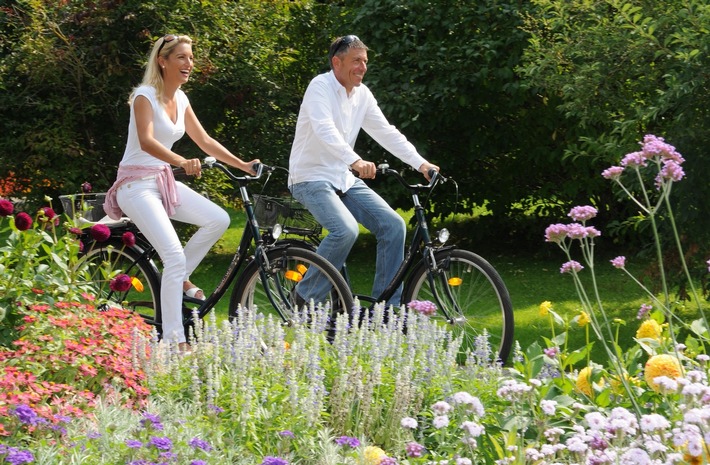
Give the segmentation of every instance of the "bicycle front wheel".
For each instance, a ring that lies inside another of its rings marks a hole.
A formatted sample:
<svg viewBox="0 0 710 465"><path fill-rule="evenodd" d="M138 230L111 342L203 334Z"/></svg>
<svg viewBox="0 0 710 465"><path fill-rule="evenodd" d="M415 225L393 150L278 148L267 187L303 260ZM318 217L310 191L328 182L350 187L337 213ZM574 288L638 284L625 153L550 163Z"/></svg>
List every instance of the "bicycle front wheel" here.
<svg viewBox="0 0 710 465"><path fill-rule="evenodd" d="M498 361L504 364L507 360L513 343L514 320L512 304L508 291L502 279L494 267L481 257L469 251L457 249L448 249L435 252L436 269L432 270L424 262L420 263L407 280L403 294L402 303L407 304L413 301L429 301L437 305L436 312L429 317L437 320L450 327L455 334L463 337L463 351L471 350L479 357L491 358L487 353L496 354ZM488 335L487 344L480 337L485 331Z"/></svg>
<svg viewBox="0 0 710 465"><path fill-rule="evenodd" d="M155 264L143 256L142 251L137 248L126 247L120 240L111 240L104 243L94 243L90 245L79 263L83 270L88 281L96 287L98 305L118 306L136 312L150 324L157 326L160 332L161 326L159 309L160 283L160 274ZM127 290L114 290L117 286L114 280L121 274L129 275L130 285Z"/></svg>
<svg viewBox="0 0 710 465"><path fill-rule="evenodd" d="M332 323L339 313L351 311L353 304L352 294L345 280L330 262L312 251L294 247L275 248L266 252L268 263L266 271L266 283L262 279L259 265L256 259L250 262L236 284L230 300L229 311L230 318L236 317L240 307L244 309L265 311L272 308L286 324L290 324L294 321L295 311L297 307L295 288L306 273L312 273L317 270L330 284L330 291L321 304L331 312L330 316ZM269 300L269 296L273 299L274 303Z"/></svg>

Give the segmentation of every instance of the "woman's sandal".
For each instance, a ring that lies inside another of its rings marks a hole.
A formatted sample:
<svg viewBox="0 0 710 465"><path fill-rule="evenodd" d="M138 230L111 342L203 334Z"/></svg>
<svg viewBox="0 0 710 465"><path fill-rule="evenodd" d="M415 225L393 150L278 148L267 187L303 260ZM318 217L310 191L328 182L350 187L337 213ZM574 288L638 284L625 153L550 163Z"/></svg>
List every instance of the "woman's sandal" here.
<svg viewBox="0 0 710 465"><path fill-rule="evenodd" d="M195 286L190 288L185 291L184 290L184 295L193 299L200 300L205 300L205 296L203 290L198 287ZM198 293L202 293L202 296L200 297L197 296Z"/></svg>

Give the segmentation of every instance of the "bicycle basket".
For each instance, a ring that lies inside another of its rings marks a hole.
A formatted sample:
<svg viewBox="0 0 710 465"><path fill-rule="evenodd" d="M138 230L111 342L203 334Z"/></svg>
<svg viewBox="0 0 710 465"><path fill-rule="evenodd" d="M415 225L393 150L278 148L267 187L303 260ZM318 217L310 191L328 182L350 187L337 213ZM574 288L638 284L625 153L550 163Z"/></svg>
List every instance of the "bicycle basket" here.
<svg viewBox="0 0 710 465"><path fill-rule="evenodd" d="M253 195L255 216L260 227L264 229L272 227L277 223L282 225L283 229L286 234L309 235L320 235L322 231L322 227L302 204L290 197L273 197L257 194Z"/></svg>
<svg viewBox="0 0 710 465"><path fill-rule="evenodd" d="M93 222L101 220L106 214L103 208L103 205L106 195L105 193L84 194L60 195L59 197L65 213L76 220L80 218Z"/></svg>

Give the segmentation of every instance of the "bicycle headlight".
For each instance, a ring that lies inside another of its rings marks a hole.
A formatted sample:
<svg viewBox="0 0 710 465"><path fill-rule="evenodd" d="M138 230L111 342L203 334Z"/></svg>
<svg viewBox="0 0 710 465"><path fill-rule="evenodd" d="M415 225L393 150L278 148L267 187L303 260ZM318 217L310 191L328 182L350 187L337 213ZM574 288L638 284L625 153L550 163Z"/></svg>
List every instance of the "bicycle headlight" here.
<svg viewBox="0 0 710 465"><path fill-rule="evenodd" d="M438 233L437 237L438 241L442 244L446 243L450 237L450 233L447 228L442 228Z"/></svg>
<svg viewBox="0 0 710 465"><path fill-rule="evenodd" d="M277 223L272 228L272 236L275 242L277 240L283 232L283 228L282 225Z"/></svg>

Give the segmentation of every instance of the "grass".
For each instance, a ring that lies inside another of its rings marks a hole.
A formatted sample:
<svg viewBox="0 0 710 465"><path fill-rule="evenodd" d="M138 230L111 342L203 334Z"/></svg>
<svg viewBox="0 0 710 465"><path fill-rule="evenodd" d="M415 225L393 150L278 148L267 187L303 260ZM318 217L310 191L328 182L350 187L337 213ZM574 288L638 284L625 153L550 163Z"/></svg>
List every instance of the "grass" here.
<svg viewBox="0 0 710 465"><path fill-rule="evenodd" d="M560 274L559 269L565 259L554 245L544 243L541 238L538 250L523 252L514 250L501 251L499 246L472 250L486 259L498 270L507 286L514 306L515 316L515 337L523 349L535 342L541 342L541 337L550 337L551 331L549 320L539 315L539 304L544 301L551 301L555 311L567 320L572 320L582 309L571 276ZM610 319L616 318L623 323L619 329L619 340L622 346L633 343L633 338L637 329L636 315L639 308L645 301L640 288L620 271L609 264L610 257L597 257L596 274L600 298ZM240 212L229 211L234 224L191 278L209 293L217 286L239 242L244 225L244 215ZM348 260L348 266L355 293L368 294L372 284L374 237L364 229ZM570 348L575 349L585 344L586 330L573 323L569 328ZM229 292L217 306L218 318L226 318ZM631 267L631 271L635 274L643 270ZM597 348L593 353L601 355L601 348Z"/></svg>

